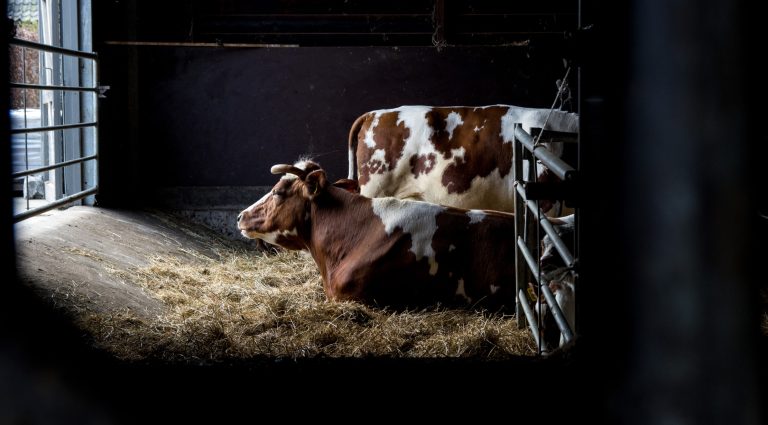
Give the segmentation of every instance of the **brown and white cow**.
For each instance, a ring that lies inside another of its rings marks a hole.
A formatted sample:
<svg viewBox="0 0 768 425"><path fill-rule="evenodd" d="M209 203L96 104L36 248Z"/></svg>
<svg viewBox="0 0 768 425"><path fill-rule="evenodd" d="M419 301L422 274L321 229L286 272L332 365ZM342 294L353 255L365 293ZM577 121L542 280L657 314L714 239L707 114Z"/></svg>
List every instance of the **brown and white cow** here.
<svg viewBox="0 0 768 425"><path fill-rule="evenodd" d="M373 199L354 193L356 182L344 179L331 185L326 179L326 173L314 162L305 161L292 165L277 165L272 167L273 174L284 174L271 191L238 215L238 226L244 236L263 240L293 250L308 250L319 268L328 299L361 301L368 304L400 308L433 305L437 303L481 306L490 309L514 309L515 302L514 273L514 244L509 242L514 230L514 215L489 211L459 209L423 202L386 197Z"/></svg>
<svg viewBox="0 0 768 425"><path fill-rule="evenodd" d="M528 133L533 128L544 128L552 131L577 133L579 128L578 114L555 110L530 108L507 105L494 105L479 107L458 107L402 106L398 108L371 111L359 117L352 126L349 136L349 179L354 179L357 168L361 194L372 198L387 196L414 199L461 208L513 211L515 195L512 177L514 125L519 123Z"/></svg>

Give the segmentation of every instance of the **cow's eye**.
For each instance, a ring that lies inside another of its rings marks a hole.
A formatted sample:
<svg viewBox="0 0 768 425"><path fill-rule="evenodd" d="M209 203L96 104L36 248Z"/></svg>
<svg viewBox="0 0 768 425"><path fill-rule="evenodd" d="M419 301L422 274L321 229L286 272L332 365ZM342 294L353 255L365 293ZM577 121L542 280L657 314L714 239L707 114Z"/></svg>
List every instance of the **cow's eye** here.
<svg viewBox="0 0 768 425"><path fill-rule="evenodd" d="M279 198L283 198L285 196L285 192L281 190L273 190L272 193L272 195Z"/></svg>

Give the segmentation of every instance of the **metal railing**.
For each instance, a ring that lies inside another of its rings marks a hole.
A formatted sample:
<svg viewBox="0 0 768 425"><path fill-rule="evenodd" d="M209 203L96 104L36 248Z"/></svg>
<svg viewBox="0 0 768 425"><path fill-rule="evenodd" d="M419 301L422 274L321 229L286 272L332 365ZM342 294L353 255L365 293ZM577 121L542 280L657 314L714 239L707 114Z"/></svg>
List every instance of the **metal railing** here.
<svg viewBox="0 0 768 425"><path fill-rule="evenodd" d="M103 88L98 85L98 57L96 53L69 49L20 39L13 38L8 42L12 46L22 47L22 59L26 70L26 49L33 49L38 51L83 59L91 62L91 76L92 86L53 85L11 81L8 86L13 89L66 92L89 92L93 93L92 115L93 121L33 127L26 127L26 92L24 96L25 128L11 128L10 134L23 134L62 131L62 140L64 140L63 131L74 129L93 128L93 152L82 156L61 161L39 167L29 168L29 162L25 161L25 170L12 173L11 179L24 178L25 191L28 184L28 176L79 164L83 166L85 162L94 161L92 187L83 188L75 193L63 195L57 199L35 208L30 208L27 201L27 209L19 213L14 212L14 223L39 214L79 201L98 192L98 169L96 164L98 160L98 98L103 96ZM29 147L25 138L24 154L28 156ZM60 113L63 121L63 108ZM64 81L62 73L61 81Z"/></svg>
<svg viewBox="0 0 768 425"><path fill-rule="evenodd" d="M517 317L519 327L524 327L526 320L533 336L539 354L549 350L543 338L543 324L540 316L542 299L546 301L564 341L569 343L574 337L574 333L548 285L544 280L541 273L540 228L550 238L556 250L575 282L577 276L573 270L577 260L567 247L546 215L539 207L537 200L529 199L525 184L536 181L536 160L565 182L571 182L576 179L577 171L549 150L544 145L536 144L531 136L517 124L514 131L513 176L516 185L515 213ZM531 308L528 293L529 283L532 280L536 289L536 299L537 309ZM528 176L523 176L523 157L526 152L529 159ZM539 254L535 258L533 252Z"/></svg>

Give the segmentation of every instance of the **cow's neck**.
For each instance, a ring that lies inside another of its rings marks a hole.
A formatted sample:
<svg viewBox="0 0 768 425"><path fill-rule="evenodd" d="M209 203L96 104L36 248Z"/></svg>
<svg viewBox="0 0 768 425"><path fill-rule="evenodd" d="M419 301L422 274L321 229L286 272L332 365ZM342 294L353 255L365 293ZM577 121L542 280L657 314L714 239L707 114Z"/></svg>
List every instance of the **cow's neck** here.
<svg viewBox="0 0 768 425"><path fill-rule="evenodd" d="M342 189L330 188L326 199L318 203L312 203L311 212L311 219L312 227L308 244L310 251L318 266L325 281L354 250L361 248L357 242L361 240L360 236L370 224L371 218L370 199L348 193Z"/></svg>

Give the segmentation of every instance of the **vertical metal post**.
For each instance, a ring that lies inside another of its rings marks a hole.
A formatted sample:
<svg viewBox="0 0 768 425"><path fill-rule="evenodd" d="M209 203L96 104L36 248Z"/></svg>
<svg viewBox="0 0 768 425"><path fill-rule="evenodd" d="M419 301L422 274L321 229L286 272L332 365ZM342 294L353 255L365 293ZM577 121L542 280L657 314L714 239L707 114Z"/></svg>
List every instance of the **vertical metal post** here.
<svg viewBox="0 0 768 425"><path fill-rule="evenodd" d="M524 215L524 227L525 231L524 238L525 244L529 252L534 252L538 253L539 241L538 236L539 218L523 205ZM523 155L527 157L527 175L524 180L531 182L536 181L537 165L536 163L537 159L529 150L523 148ZM542 333L543 326L541 314L536 314L537 320L536 327L538 331L538 341L537 352L541 355L545 348L545 342ZM525 277L525 285L527 286L528 282L533 280L532 270L528 268ZM538 311L541 312L541 303L543 299L539 290L537 290L537 297ZM535 210L539 211L538 206Z"/></svg>
<svg viewBox="0 0 768 425"><path fill-rule="evenodd" d="M92 19L91 0L79 0L79 49L83 51L93 51L92 30ZM98 98L96 93L82 92L80 96L80 105L83 121L98 122L96 105ZM81 129L81 136L82 156L88 156L95 155L97 151L97 137L98 127ZM80 82L82 86L93 87L97 86L96 73L96 60L80 59L81 64L80 71ZM95 187L97 183L97 163L93 161L82 162L82 185L83 189ZM82 201L87 205L93 205L95 201L95 196L89 196Z"/></svg>
<svg viewBox="0 0 768 425"><path fill-rule="evenodd" d="M78 2L61 2L61 19L62 47L74 50L81 50L79 33L80 31ZM63 91L63 113L64 119L63 124L70 124L82 122L80 102L81 94L77 92ZM63 161L81 157L81 132L91 130L72 129L64 130ZM62 59L62 81L64 85L75 86L80 86L80 80L81 72L79 66L81 59L66 54ZM82 177L81 166L67 166L63 170L66 196L82 191Z"/></svg>
<svg viewBox="0 0 768 425"><path fill-rule="evenodd" d="M527 288L525 284L525 258L515 242L515 274L516 293L520 294L520 290L527 294ZM523 149L517 139L512 138L513 149L512 156L513 160L512 167L512 171L515 183L523 180ZM514 204L515 212L515 240L516 242L518 237L522 237L525 227L524 216L525 218L525 203L520 199L520 195L515 189L515 200ZM520 330L525 327L525 317L519 296L516 303L517 316L517 326Z"/></svg>
<svg viewBox="0 0 768 425"><path fill-rule="evenodd" d="M49 10L48 28L50 36L49 40L42 40L44 43L62 47L62 36L61 27L62 15L59 1L48 1ZM63 118L64 99L62 91L52 91L52 98L50 115L46 114L42 126L61 125L65 124ZM46 165L64 161L63 149L64 137L63 131L53 131L47 133L49 142L49 156ZM64 194L64 174L62 169L54 169L49 175L52 191L46 190L46 200L51 201L62 198ZM62 77L63 67L63 56L59 53L51 53L50 57L51 79L49 83L53 85L65 85Z"/></svg>
<svg viewBox="0 0 768 425"><path fill-rule="evenodd" d="M519 294L521 290L527 294L525 260L521 251L515 243L516 291ZM525 204L515 189L515 204L514 208L515 220L515 236L513 242L516 242L518 237L521 237L525 231L524 214L525 216ZM518 182L523 180L522 159L523 153L522 144L513 137L513 181ZM526 322L523 307L521 303L520 297L517 297L516 310L517 324L520 329L525 328ZM515 124L516 127L520 124Z"/></svg>

